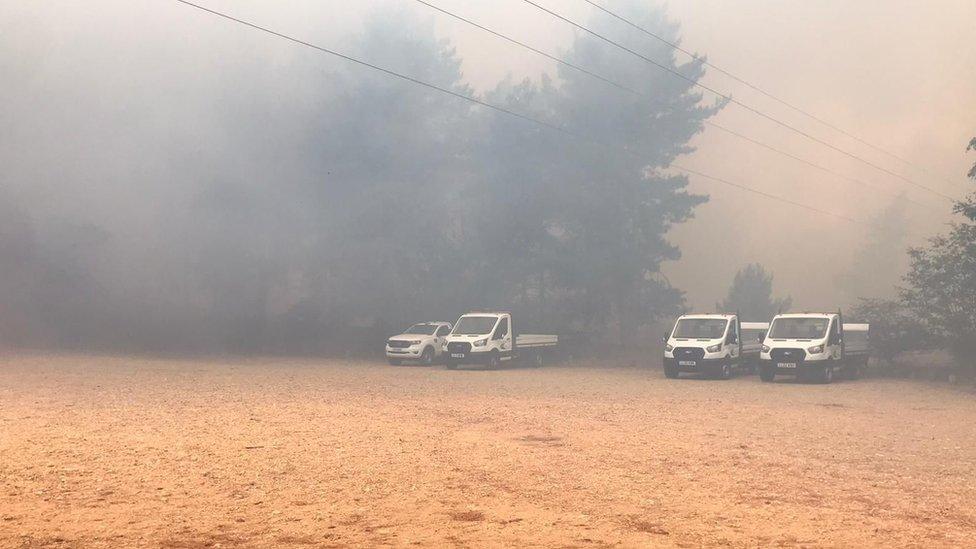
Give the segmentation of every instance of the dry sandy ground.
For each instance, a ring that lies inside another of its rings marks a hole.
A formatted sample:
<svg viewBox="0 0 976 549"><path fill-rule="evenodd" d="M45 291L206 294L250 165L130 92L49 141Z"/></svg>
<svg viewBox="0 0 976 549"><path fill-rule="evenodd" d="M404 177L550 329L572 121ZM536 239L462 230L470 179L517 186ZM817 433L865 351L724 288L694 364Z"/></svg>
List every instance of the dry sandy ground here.
<svg viewBox="0 0 976 549"><path fill-rule="evenodd" d="M462 371L356 362L268 360L153 360L130 358L24 356L0 358L0 547L270 547L411 545L432 546L917 546L976 547L976 395L945 386L872 379L830 385L762 384L753 376L724 381L663 379L659 369L595 369L552 367L538 370Z"/></svg>

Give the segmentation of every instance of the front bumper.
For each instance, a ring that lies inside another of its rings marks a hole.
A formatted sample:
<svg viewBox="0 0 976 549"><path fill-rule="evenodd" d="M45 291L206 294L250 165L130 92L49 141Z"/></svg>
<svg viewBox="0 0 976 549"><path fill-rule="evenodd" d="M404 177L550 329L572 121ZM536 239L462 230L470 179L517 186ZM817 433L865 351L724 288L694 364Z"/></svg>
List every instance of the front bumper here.
<svg viewBox="0 0 976 549"><path fill-rule="evenodd" d="M827 360L807 359L791 363L787 363L775 361L770 358L761 358L759 362L761 369L773 369L777 375L799 375L802 373L822 370L828 362Z"/></svg>
<svg viewBox="0 0 976 549"><path fill-rule="evenodd" d="M486 364L489 360L491 352L487 351L482 351L452 352L448 350L444 350L444 357L446 361L457 364Z"/></svg>
<svg viewBox="0 0 976 549"><path fill-rule="evenodd" d="M723 365L727 363L727 358L706 358L691 360L680 360L669 357L663 357L663 364L665 368L674 368L680 372L715 372L721 369Z"/></svg>
<svg viewBox="0 0 976 549"><path fill-rule="evenodd" d="M423 352L423 347L419 345L406 348L394 348L387 346L386 349L386 358L403 359L408 359L419 358Z"/></svg>

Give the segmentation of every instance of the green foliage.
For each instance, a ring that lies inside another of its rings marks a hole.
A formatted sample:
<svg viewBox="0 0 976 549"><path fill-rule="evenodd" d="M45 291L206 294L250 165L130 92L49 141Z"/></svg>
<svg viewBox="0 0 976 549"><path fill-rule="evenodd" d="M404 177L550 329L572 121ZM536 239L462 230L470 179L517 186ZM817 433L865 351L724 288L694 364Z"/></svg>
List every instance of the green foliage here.
<svg viewBox="0 0 976 549"><path fill-rule="evenodd" d="M919 350L932 347L936 342L923 323L906 307L905 303L899 300L883 299L861 299L851 311L845 321L864 322L870 324L870 334L873 353L880 359L890 363L899 354L906 351Z"/></svg>
<svg viewBox="0 0 976 549"><path fill-rule="evenodd" d="M739 312L742 321L768 322L774 316L780 312L788 312L793 300L789 297L773 299L772 294L773 274L767 272L761 264L755 263L747 266L737 272L728 293L724 301L716 305L717 311L722 312Z"/></svg>
<svg viewBox="0 0 976 549"><path fill-rule="evenodd" d="M976 194L971 194L966 201L958 203L954 211L963 214L967 221L952 224L948 233L930 239L927 246L910 249L911 268L905 278L907 286L902 292L902 297L906 305L947 347L963 365L973 365L973 358L976 354ZM976 175L971 171L970 176L976 179ZM970 148L975 146L971 141Z"/></svg>

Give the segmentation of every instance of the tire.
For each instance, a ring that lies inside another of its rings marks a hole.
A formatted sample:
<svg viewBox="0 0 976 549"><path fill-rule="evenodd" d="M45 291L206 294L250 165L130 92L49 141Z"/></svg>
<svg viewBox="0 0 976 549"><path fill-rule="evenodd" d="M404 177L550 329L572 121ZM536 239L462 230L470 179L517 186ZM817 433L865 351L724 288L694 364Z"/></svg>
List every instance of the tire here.
<svg viewBox="0 0 976 549"><path fill-rule="evenodd" d="M530 365L534 368L540 368L544 366L545 360L543 354L539 352L531 354L533 355L530 358Z"/></svg>
<svg viewBox="0 0 976 549"><path fill-rule="evenodd" d="M826 364L820 373L819 380L822 384L828 384L832 383L834 375L833 368L833 364Z"/></svg>
<svg viewBox="0 0 976 549"><path fill-rule="evenodd" d="M487 363L487 368L491 370L495 370L499 368L500 364L500 359L499 355L497 351L494 351L490 353Z"/></svg>
<svg viewBox="0 0 976 549"><path fill-rule="evenodd" d="M776 373L775 370L770 367L760 366L759 373L760 378L762 382L770 382L774 381Z"/></svg>
<svg viewBox="0 0 976 549"><path fill-rule="evenodd" d="M420 358L420 363L428 366L433 364L434 358L435 353L432 347L429 346L424 349Z"/></svg>
<svg viewBox="0 0 976 549"><path fill-rule="evenodd" d="M730 362L726 361L720 367L718 374L718 378L724 380L729 380L732 376L732 366Z"/></svg>
<svg viewBox="0 0 976 549"><path fill-rule="evenodd" d="M395 366L399 365L403 362L399 359L389 358L391 359L388 359L389 364Z"/></svg>
<svg viewBox="0 0 976 549"><path fill-rule="evenodd" d="M679 376L679 372L676 366L670 365L664 365L664 371L665 377L669 379L677 379Z"/></svg>

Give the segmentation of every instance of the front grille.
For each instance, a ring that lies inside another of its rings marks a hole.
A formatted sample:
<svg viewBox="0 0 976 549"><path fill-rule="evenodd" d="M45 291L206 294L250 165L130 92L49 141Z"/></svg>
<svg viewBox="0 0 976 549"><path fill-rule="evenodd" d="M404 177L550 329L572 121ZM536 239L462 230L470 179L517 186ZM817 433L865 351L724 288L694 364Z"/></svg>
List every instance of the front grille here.
<svg viewBox="0 0 976 549"><path fill-rule="evenodd" d="M471 350L471 344L467 342L452 342L447 345L448 352L453 353L469 353Z"/></svg>
<svg viewBox="0 0 976 549"><path fill-rule="evenodd" d="M770 353L771 359L776 362L802 362L806 357L806 353L804 349L780 348L778 349L773 349Z"/></svg>
<svg viewBox="0 0 976 549"><path fill-rule="evenodd" d="M674 358L681 360L700 360L704 358L705 351L701 348L693 348L678 347L673 350Z"/></svg>
<svg viewBox="0 0 976 549"><path fill-rule="evenodd" d="M389 340L388 343L389 347L394 348L400 349L404 348L408 348L411 346L409 341L393 340Z"/></svg>

